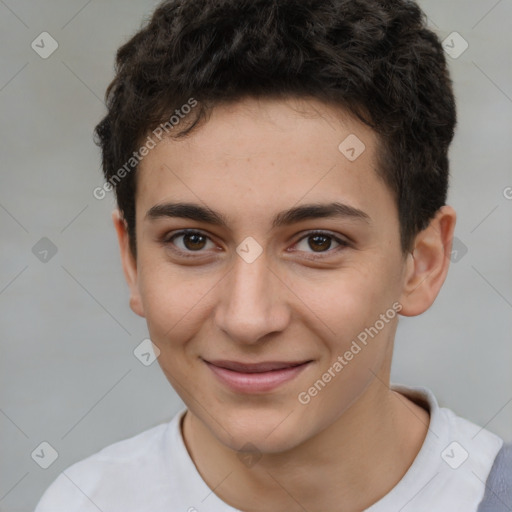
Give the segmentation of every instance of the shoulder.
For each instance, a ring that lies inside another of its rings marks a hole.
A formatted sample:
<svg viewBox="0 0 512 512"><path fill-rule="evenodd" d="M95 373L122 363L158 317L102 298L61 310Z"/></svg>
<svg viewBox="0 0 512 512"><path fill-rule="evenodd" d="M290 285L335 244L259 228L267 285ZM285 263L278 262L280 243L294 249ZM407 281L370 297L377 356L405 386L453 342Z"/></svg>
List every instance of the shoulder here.
<svg viewBox="0 0 512 512"><path fill-rule="evenodd" d="M486 483L486 488L484 497L478 509L478 512L497 512L510 510L509 506L512 502L512 443L503 445L502 449L498 452Z"/></svg>
<svg viewBox="0 0 512 512"><path fill-rule="evenodd" d="M86 458L71 465L61 472L44 493L37 506L35 512L70 512L75 511L86 512L99 510L97 500L103 503L109 501L109 496L127 495L133 486L145 484L144 477L151 478L143 468L151 468L151 472L158 471L164 463L163 448L168 433L176 423L176 417L169 422L157 425L134 436L114 443Z"/></svg>

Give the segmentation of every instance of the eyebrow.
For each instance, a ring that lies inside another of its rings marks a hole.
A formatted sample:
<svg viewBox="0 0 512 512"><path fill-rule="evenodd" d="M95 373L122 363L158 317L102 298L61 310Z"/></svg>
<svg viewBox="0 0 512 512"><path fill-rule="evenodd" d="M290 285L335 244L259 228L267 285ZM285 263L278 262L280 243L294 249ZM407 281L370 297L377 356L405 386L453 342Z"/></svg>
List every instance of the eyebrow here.
<svg viewBox="0 0 512 512"><path fill-rule="evenodd" d="M349 205L337 202L323 204L309 204L282 211L275 215L272 222L273 229L294 224L304 220L324 218L345 218L363 221L367 223L371 223L371 219L369 215L361 210ZM153 220L170 217L183 218L206 223L216 226L228 228L228 221L222 214L209 208L192 203L180 202L176 203L170 203L158 204L150 208L146 214L146 219Z"/></svg>

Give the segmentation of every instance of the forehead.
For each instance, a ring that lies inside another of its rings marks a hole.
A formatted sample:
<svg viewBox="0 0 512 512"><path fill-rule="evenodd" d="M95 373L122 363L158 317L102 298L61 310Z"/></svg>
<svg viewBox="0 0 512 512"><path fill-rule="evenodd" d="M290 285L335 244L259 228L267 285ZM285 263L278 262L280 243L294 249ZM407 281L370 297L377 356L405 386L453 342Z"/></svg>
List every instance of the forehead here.
<svg viewBox="0 0 512 512"><path fill-rule="evenodd" d="M394 206L390 191L375 171L377 136L371 129L342 110L315 100L294 100L248 99L235 103L215 107L207 121L199 126L184 139L164 139L144 158L139 167L137 182L137 212L143 213L155 205L167 201L185 200L203 204L228 216L233 208L248 215L271 215L276 211L300 203L343 202L361 210Z"/></svg>

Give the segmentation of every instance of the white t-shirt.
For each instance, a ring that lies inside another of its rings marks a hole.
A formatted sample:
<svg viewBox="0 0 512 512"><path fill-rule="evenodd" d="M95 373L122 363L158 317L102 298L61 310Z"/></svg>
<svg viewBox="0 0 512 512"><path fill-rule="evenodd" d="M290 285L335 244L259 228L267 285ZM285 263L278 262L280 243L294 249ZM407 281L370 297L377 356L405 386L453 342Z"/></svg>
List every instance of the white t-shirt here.
<svg viewBox="0 0 512 512"><path fill-rule="evenodd" d="M188 453L181 434L180 422L185 412L185 407L175 415L171 421L149 429L133 437L113 444L65 469L47 489L36 508L36 512L239 512L221 500L202 479ZM385 496L366 511L373 512L476 512L485 490L485 484L495 458L503 443L498 436L456 415L449 409L439 407L433 393L428 388L393 385L392 388L431 410L429 429L420 451L402 480Z"/></svg>

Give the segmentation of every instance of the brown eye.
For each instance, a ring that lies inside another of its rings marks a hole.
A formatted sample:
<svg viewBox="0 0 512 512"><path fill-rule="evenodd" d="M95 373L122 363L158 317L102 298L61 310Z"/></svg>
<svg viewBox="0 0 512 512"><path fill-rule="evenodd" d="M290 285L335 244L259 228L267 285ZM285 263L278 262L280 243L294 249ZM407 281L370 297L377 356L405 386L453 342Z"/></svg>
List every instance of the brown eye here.
<svg viewBox="0 0 512 512"><path fill-rule="evenodd" d="M311 249L316 252L322 252L330 248L332 242L330 237L323 235L316 235L308 237L308 244Z"/></svg>
<svg viewBox="0 0 512 512"><path fill-rule="evenodd" d="M199 250L204 248L206 237L200 234L194 233L188 233L183 236L183 242L186 248L190 250Z"/></svg>
<svg viewBox="0 0 512 512"><path fill-rule="evenodd" d="M315 253L319 255L319 257L327 256L331 255L344 248L349 246L348 242L328 232L310 232L296 243L297 250L314 255ZM338 245L332 248L333 242Z"/></svg>
<svg viewBox="0 0 512 512"><path fill-rule="evenodd" d="M164 240L164 244L170 247L176 252L185 254L195 252L205 252L204 249L213 248L215 245L206 234L196 231L180 231ZM207 247L209 242L212 246Z"/></svg>

